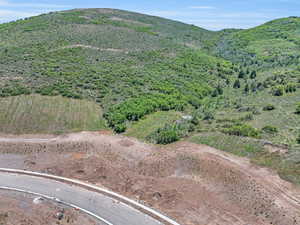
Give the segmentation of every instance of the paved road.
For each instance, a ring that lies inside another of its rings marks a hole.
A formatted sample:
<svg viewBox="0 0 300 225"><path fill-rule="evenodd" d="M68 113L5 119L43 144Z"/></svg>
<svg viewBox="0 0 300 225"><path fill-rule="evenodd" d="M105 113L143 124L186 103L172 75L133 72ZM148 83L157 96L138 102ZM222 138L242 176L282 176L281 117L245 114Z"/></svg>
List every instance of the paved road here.
<svg viewBox="0 0 300 225"><path fill-rule="evenodd" d="M0 172L0 187L6 187L18 189L41 194L60 199L60 200L69 204L75 205L88 211L104 219L114 225L161 225L161 223L153 218L129 206L115 200L102 194L87 190L77 186L64 183L49 179L33 176L9 173L4 172Z"/></svg>

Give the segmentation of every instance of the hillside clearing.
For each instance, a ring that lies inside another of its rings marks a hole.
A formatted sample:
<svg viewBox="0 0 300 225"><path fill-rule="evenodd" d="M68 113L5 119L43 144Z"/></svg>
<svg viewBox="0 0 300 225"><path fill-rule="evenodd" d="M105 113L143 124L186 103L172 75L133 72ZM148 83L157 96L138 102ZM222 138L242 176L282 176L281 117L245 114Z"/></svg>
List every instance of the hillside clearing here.
<svg viewBox="0 0 300 225"><path fill-rule="evenodd" d="M88 101L71 99L58 96L56 97L49 97L37 95L31 95L25 96L23 95L14 97L0 98L0 102L1 106L0 111L0 132L14 134L37 133L57 133L70 131L93 130L105 129L105 122L102 118L102 112L100 107L94 103Z"/></svg>

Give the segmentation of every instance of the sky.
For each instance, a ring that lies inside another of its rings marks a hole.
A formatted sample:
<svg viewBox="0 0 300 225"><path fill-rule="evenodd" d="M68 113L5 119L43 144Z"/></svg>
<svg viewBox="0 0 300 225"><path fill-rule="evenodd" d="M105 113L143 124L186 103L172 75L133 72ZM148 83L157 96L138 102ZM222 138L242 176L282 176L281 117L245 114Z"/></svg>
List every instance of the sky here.
<svg viewBox="0 0 300 225"><path fill-rule="evenodd" d="M149 1L137 0L51 0L0 0L0 23L12 21L19 19L53 11L57 11L78 8L114 8L128 10L162 17L180 21L202 27L211 30L219 30L227 28L248 28L253 27L274 19L291 16L300 16L300 0L151 0Z"/></svg>

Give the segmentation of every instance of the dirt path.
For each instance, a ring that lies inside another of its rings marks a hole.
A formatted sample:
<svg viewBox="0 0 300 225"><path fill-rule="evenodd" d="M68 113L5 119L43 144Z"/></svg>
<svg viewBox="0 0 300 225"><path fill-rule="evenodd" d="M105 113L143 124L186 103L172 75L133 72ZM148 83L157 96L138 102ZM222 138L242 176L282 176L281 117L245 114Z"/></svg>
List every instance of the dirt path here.
<svg viewBox="0 0 300 225"><path fill-rule="evenodd" d="M97 50L102 51L119 52L128 52L123 49L119 49L107 48L100 48L95 46L79 44L72 44L74 45L70 45L59 48L49 51L50 52L52 52L65 49L79 48L83 48Z"/></svg>
<svg viewBox="0 0 300 225"><path fill-rule="evenodd" d="M261 168L250 163L248 159L235 156L204 145L198 145L186 142L180 142L164 147L159 147L142 143L134 139L121 136L87 132L67 135L52 137L37 136L7 137L0 139L0 152L5 153L16 154L23 157L11 157L19 168L50 173L63 176L75 178L94 183L142 202L165 213L186 225L243 225L247 224L256 225L264 225L268 224L279 225L295 225L300 224L300 189L280 179L278 175L269 169ZM11 156L6 155L5 161Z"/></svg>

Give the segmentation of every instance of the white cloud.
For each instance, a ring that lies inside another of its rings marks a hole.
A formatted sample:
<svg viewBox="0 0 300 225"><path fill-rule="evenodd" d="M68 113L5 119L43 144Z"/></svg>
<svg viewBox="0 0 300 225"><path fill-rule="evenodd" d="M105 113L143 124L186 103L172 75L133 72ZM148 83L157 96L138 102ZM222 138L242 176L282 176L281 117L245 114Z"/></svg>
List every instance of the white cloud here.
<svg viewBox="0 0 300 225"><path fill-rule="evenodd" d="M14 3L10 1L6 0L0 0L0 8L1 6L6 7L22 7L39 8L48 8L52 9L59 8L67 8L72 6L67 5L51 4L33 3Z"/></svg>
<svg viewBox="0 0 300 225"><path fill-rule="evenodd" d="M211 6L191 6L187 8L191 9L217 9L215 7Z"/></svg>

